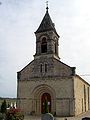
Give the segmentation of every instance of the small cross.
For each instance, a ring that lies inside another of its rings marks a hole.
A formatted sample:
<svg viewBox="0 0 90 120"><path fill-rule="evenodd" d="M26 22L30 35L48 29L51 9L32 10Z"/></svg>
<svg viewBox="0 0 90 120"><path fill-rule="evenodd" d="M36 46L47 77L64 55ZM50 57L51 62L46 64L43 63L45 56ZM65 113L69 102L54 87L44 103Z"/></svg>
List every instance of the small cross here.
<svg viewBox="0 0 90 120"><path fill-rule="evenodd" d="M48 1L46 1L46 7L48 7Z"/></svg>
<svg viewBox="0 0 90 120"><path fill-rule="evenodd" d="M48 1L46 1L46 6L47 12L49 8L48 7Z"/></svg>

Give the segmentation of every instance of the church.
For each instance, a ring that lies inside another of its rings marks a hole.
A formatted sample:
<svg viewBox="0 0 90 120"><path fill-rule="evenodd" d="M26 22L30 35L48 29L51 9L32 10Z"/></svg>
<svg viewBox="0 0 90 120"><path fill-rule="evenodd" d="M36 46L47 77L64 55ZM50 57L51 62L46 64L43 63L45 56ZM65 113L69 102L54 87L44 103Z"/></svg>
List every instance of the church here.
<svg viewBox="0 0 90 120"><path fill-rule="evenodd" d="M25 114L29 114L40 115L44 113L45 113L45 100L47 100L48 106L48 112L52 113L53 115L60 116L76 116L89 110L90 108L90 87L89 83L88 83L78 75L76 74L75 70L76 68L68 65L62 62L60 59L58 51L59 45L59 37L60 37L56 30L55 26L49 14L48 7L48 5L46 8L46 12L38 28L35 33L36 39L36 51L34 56L34 60L32 61L21 70L17 73L17 106L24 111Z"/></svg>

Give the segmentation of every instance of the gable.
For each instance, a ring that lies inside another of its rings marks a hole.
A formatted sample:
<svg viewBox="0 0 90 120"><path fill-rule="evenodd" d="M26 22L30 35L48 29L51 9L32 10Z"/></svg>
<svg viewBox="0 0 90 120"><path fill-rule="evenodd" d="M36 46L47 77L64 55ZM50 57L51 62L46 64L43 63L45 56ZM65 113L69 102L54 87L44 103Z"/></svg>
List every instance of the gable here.
<svg viewBox="0 0 90 120"><path fill-rule="evenodd" d="M38 59L34 60L31 62L19 72L18 73L18 79L21 80L31 80L29 79L34 78L39 77L37 78L46 77L67 77L75 74L75 68L73 67L71 67L54 58L41 58L43 59Z"/></svg>
<svg viewBox="0 0 90 120"><path fill-rule="evenodd" d="M18 80L28 80L32 73L34 68L34 60L32 61L20 71L18 73L17 71L17 76Z"/></svg>
<svg viewBox="0 0 90 120"><path fill-rule="evenodd" d="M60 61L56 59L54 59L54 75L62 77L67 77L75 74L75 67L71 67Z"/></svg>

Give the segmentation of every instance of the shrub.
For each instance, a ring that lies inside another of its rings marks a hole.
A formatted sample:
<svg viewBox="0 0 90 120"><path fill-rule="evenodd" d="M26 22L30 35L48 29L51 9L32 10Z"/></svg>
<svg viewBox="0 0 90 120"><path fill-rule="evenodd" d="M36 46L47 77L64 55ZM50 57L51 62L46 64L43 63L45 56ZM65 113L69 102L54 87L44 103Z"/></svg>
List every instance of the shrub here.
<svg viewBox="0 0 90 120"><path fill-rule="evenodd" d="M1 106L1 113L6 113L7 111L7 109L6 100L4 100Z"/></svg>
<svg viewBox="0 0 90 120"><path fill-rule="evenodd" d="M7 115L6 119L7 118L6 120L23 120L24 118L24 116L20 109L14 108L10 108L8 111L6 117Z"/></svg>
<svg viewBox="0 0 90 120"><path fill-rule="evenodd" d="M3 119L3 115L4 114L0 113L0 120L3 120L4 118Z"/></svg>
<svg viewBox="0 0 90 120"><path fill-rule="evenodd" d="M6 120L6 114L4 114L0 113L0 120Z"/></svg>

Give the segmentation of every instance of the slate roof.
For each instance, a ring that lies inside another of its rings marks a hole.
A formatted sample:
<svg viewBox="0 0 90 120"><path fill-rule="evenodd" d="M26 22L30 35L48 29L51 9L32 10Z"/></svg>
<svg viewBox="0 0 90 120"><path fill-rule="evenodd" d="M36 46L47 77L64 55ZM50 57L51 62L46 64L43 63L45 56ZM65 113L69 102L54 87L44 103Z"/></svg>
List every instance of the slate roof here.
<svg viewBox="0 0 90 120"><path fill-rule="evenodd" d="M38 33L47 31L51 31L52 30L59 36L56 31L54 23L52 21L50 16L48 12L48 8L47 10L44 17L43 18L43 19L39 27L36 31L35 33Z"/></svg>

